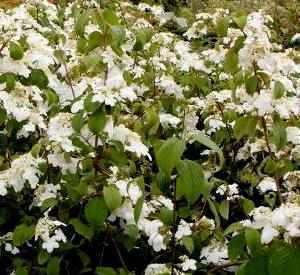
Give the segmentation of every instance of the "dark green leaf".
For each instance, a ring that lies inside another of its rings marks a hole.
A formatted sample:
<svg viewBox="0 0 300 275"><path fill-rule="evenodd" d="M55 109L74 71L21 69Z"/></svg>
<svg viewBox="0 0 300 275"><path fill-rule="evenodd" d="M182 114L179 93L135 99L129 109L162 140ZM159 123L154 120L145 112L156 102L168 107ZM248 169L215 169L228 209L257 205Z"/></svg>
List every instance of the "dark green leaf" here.
<svg viewBox="0 0 300 275"><path fill-rule="evenodd" d="M97 110L88 117L88 126L90 130L93 134L98 135L104 128L106 124L107 120L107 118L105 112L100 108Z"/></svg>
<svg viewBox="0 0 300 275"><path fill-rule="evenodd" d="M182 241L185 247L189 252L191 254L193 253L194 249L194 243L192 238L187 236L183 238Z"/></svg>
<svg viewBox="0 0 300 275"><path fill-rule="evenodd" d="M69 221L69 224L73 225L74 228L77 233L85 237L86 239L91 240L93 237L93 232L92 228L89 227L84 224L78 219L77 219L74 218Z"/></svg>
<svg viewBox="0 0 300 275"><path fill-rule="evenodd" d="M244 255L245 254L244 249L246 244L245 239L246 238L242 235L241 234L234 236L230 241L228 245L228 254L229 260L233 261L234 260L238 258L240 255L240 257Z"/></svg>
<svg viewBox="0 0 300 275"><path fill-rule="evenodd" d="M22 245L31 239L35 234L35 227L34 225L28 226L25 224L20 224L22 225L18 225L14 230L13 235L13 241L16 246L20 246Z"/></svg>
<svg viewBox="0 0 300 275"><path fill-rule="evenodd" d="M10 57L15 60L21 60L24 55L22 47L18 43L11 41L9 45L9 47Z"/></svg>
<svg viewBox="0 0 300 275"><path fill-rule="evenodd" d="M97 197L92 199L87 203L87 204L85 208L85 217L92 227L97 230L97 229L101 228L106 219L107 215L108 217L109 212L107 208L103 197Z"/></svg>
<svg viewBox="0 0 300 275"><path fill-rule="evenodd" d="M282 244L282 245L271 250L270 256L269 259L269 266L268 270L270 275L299 275L300 267L300 253L299 249L296 248L289 244Z"/></svg>
<svg viewBox="0 0 300 275"><path fill-rule="evenodd" d="M279 81L275 81L274 88L274 98L277 99L281 98L284 95L285 89L284 85L280 82Z"/></svg>
<svg viewBox="0 0 300 275"><path fill-rule="evenodd" d="M73 128L75 132L80 133L80 132L84 125L85 121L84 116L83 118L84 112L85 111L81 111L81 112L75 114L72 119L72 128Z"/></svg>
<svg viewBox="0 0 300 275"><path fill-rule="evenodd" d="M142 209L142 207L144 203L145 199L147 195L148 194L145 194L139 198L134 208L134 219L137 224L139 219Z"/></svg>
<svg viewBox="0 0 300 275"><path fill-rule="evenodd" d="M252 95L256 92L258 83L257 77L255 76L251 76L253 77L248 78L245 83L246 91L248 94Z"/></svg>
<svg viewBox="0 0 300 275"><path fill-rule="evenodd" d="M264 256L260 256L252 259L247 263L244 270L244 274L247 275L272 275L274 274L269 274L267 269L268 267L268 258Z"/></svg>
<svg viewBox="0 0 300 275"><path fill-rule="evenodd" d="M177 169L179 177L185 187L184 194L187 200L190 205L194 204L197 201L201 194L205 193L206 187L205 189L205 185L207 185L207 183L205 179L203 171L198 163L188 160L184 160L186 161L179 161L177 165Z"/></svg>
<svg viewBox="0 0 300 275"><path fill-rule="evenodd" d="M262 249L261 239L261 235L259 231L255 229L251 228L246 228L245 231L245 235L247 246L249 247L251 254L255 256L260 254L260 253Z"/></svg>
<svg viewBox="0 0 300 275"><path fill-rule="evenodd" d="M56 275L60 274L60 261L58 257L54 257L48 262L47 269L47 275Z"/></svg>
<svg viewBox="0 0 300 275"><path fill-rule="evenodd" d="M199 133L191 135L190 139L193 140L195 140L200 143L213 150L218 154L220 162L220 167L222 167L224 163L225 159L222 151L219 146L208 137L205 135L201 133Z"/></svg>

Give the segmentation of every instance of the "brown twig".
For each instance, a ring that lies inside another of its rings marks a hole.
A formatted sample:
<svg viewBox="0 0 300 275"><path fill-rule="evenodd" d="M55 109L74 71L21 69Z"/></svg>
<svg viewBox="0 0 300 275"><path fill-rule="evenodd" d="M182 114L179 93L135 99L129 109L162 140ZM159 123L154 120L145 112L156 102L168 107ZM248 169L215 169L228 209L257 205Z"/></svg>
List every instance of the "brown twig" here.
<svg viewBox="0 0 300 275"><path fill-rule="evenodd" d="M120 261L126 273L130 272L129 271L127 267L123 257L120 251L117 243L114 237L112 232L111 227L107 221L106 220L107 231L108 229L108 234L111 240L112 241L118 255Z"/></svg>
<svg viewBox="0 0 300 275"><path fill-rule="evenodd" d="M245 262L243 261L237 261L235 262L225 263L214 267L207 272L211 273L217 271L221 269L226 268L232 266L241 265L241 264Z"/></svg>

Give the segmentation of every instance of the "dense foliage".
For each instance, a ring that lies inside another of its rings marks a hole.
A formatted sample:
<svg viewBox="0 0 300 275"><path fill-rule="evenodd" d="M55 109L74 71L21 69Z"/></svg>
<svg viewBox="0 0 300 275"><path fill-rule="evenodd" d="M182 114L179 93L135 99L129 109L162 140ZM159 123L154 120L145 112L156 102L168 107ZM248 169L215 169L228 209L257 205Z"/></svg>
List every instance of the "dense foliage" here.
<svg viewBox="0 0 300 275"><path fill-rule="evenodd" d="M146 274L187 274L296 275L300 273L300 208L299 204L300 166L300 67L299 53L300 33L294 33L288 41L281 41L277 22L262 10L248 14L219 9L212 13L201 13L187 20L164 10L161 6L123 2L79 1L63 6L35 0L31 0L14 9L0 12L0 186L0 258L1 274L98 274L105 275Z"/></svg>

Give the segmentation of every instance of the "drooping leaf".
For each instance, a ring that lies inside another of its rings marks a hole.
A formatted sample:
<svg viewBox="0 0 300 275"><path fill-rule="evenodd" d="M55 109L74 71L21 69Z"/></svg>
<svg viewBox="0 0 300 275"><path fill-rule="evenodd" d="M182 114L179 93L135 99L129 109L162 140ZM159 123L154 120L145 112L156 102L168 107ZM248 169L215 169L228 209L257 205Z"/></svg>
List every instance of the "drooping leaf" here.
<svg viewBox="0 0 300 275"><path fill-rule="evenodd" d="M98 197L91 199L86 205L84 214L86 219L93 228L97 230L101 228L103 223L105 222L107 215L108 217L109 212L104 199L103 197Z"/></svg>
<svg viewBox="0 0 300 275"><path fill-rule="evenodd" d="M87 10L80 14L75 25L75 30L76 34L82 37L84 36L84 31L85 27L88 23L90 18L90 10Z"/></svg>
<svg viewBox="0 0 300 275"><path fill-rule="evenodd" d="M138 200L134 208L134 219L136 223L138 223L144 202L147 195L148 194L145 194L141 196Z"/></svg>
<svg viewBox="0 0 300 275"><path fill-rule="evenodd" d="M186 160L184 161L182 160L178 162L177 167L178 174L180 179L185 187L184 190L184 194L189 204L192 205L197 201L201 194L205 193L205 186L207 183L205 179L203 171L198 163L195 162L190 160Z"/></svg>
<svg viewBox="0 0 300 275"><path fill-rule="evenodd" d="M73 118L72 119L72 124L71 122L72 128L73 128L75 132L79 133L83 127L85 122L83 115L84 115L84 111L82 111L80 112L75 114Z"/></svg>
<svg viewBox="0 0 300 275"><path fill-rule="evenodd" d="M220 203L219 208L219 212L222 217L227 220L229 216L229 204L228 200L224 200Z"/></svg>
<svg viewBox="0 0 300 275"><path fill-rule="evenodd" d="M256 92L258 84L257 76L253 76L249 78L248 78L245 83L246 91L248 94L252 95Z"/></svg>
<svg viewBox="0 0 300 275"><path fill-rule="evenodd" d="M76 232L86 238L86 239L91 240L93 236L93 231L91 227L89 227L83 223L78 219L77 219L74 218L69 221L69 224L73 225L74 228Z"/></svg>
<svg viewBox="0 0 300 275"><path fill-rule="evenodd" d="M218 145L208 137L205 135L201 133L199 133L191 135L190 139L198 142L213 150L218 154L220 162L220 167L222 167L224 165L225 159L222 151Z"/></svg>
<svg viewBox="0 0 300 275"><path fill-rule="evenodd" d="M234 260L238 257L241 256L243 256L245 252L244 253L245 244L246 246L245 237L241 234L234 236L230 241L228 245L228 254L229 260L233 261Z"/></svg>
<svg viewBox="0 0 300 275"><path fill-rule="evenodd" d="M107 118L105 112L100 108L97 110L88 117L88 121L87 121L89 129L93 134L98 135L104 128L106 124L107 120Z"/></svg>
<svg viewBox="0 0 300 275"><path fill-rule="evenodd" d="M21 224L17 226L16 226L13 233L13 241L16 246L20 246L32 239L32 238L35 234L35 227L34 225L28 226L25 224Z"/></svg>
<svg viewBox="0 0 300 275"><path fill-rule="evenodd" d="M255 256L260 254L260 253L262 249L261 239L261 235L259 231L255 229L251 228L246 228L245 231L245 235L247 246L249 247L251 254Z"/></svg>
<svg viewBox="0 0 300 275"><path fill-rule="evenodd" d="M9 47L10 57L15 60L19 60L23 58L24 54L23 50L19 43L11 41L9 44Z"/></svg>
<svg viewBox="0 0 300 275"><path fill-rule="evenodd" d="M245 135L252 137L255 135L256 127L258 122L258 118L257 116L253 116L247 115L248 116L243 116L237 119L235 125L233 129L234 133L234 134L238 140L242 138Z"/></svg>
<svg viewBox="0 0 300 275"><path fill-rule="evenodd" d="M122 202L122 197L119 192L118 188L114 185L108 185L110 186L105 186L103 190L103 194L104 196L105 202L108 208L111 212L115 210L117 208L121 206Z"/></svg>
<svg viewBox="0 0 300 275"><path fill-rule="evenodd" d="M159 167L167 176L170 176L173 170L179 161L186 147L185 146L185 142L182 140L178 138L169 138L168 140L164 141L162 145L158 150L156 153L156 160Z"/></svg>
<svg viewBox="0 0 300 275"><path fill-rule="evenodd" d="M285 92L285 88L283 84L279 81L275 81L274 88L274 98L277 99L281 98L284 94Z"/></svg>
<svg viewBox="0 0 300 275"><path fill-rule="evenodd" d="M229 25L229 21L227 17L223 17L217 20L217 22L216 31L218 36L223 37L227 36L227 33Z"/></svg>
<svg viewBox="0 0 300 275"><path fill-rule="evenodd" d="M55 275L60 274L60 261L58 257L54 257L48 262L47 267L47 275Z"/></svg>

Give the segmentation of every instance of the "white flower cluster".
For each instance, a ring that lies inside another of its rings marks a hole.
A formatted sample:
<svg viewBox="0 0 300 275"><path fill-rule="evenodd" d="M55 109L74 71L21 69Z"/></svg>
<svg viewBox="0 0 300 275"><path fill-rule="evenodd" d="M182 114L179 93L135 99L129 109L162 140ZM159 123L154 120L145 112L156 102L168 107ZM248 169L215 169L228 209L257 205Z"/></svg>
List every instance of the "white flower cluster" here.
<svg viewBox="0 0 300 275"><path fill-rule="evenodd" d="M39 219L35 230L35 241L36 239L37 241L39 237L43 242L42 247L47 250L48 253L51 253L54 249L59 247L59 242L66 242L66 237L63 232L59 227L62 226L66 226L65 224L59 221L50 219L47 213L46 212L44 217Z"/></svg>

